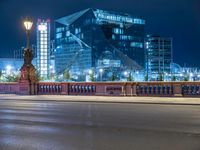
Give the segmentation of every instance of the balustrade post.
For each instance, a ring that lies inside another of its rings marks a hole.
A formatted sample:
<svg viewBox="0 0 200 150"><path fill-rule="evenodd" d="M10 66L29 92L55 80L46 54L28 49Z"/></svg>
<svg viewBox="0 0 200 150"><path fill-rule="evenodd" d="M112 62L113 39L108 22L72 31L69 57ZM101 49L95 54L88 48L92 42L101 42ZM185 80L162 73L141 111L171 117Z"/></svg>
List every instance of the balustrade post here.
<svg viewBox="0 0 200 150"><path fill-rule="evenodd" d="M68 84L64 83L61 83L61 95L67 95L68 94L67 90L68 92Z"/></svg>
<svg viewBox="0 0 200 150"><path fill-rule="evenodd" d="M126 85L126 96L132 96L132 83L128 82Z"/></svg>
<svg viewBox="0 0 200 150"><path fill-rule="evenodd" d="M133 83L129 86L131 86L131 94L130 92L131 96L137 96L137 91L136 87L137 89L136 83Z"/></svg>
<svg viewBox="0 0 200 150"><path fill-rule="evenodd" d="M191 95L192 95L192 85L189 84L189 88L188 92L189 90L188 94Z"/></svg>
<svg viewBox="0 0 200 150"><path fill-rule="evenodd" d="M183 96L182 93L182 84L180 83L174 83L173 86L173 91L174 89L173 93L175 97L182 97Z"/></svg>
<svg viewBox="0 0 200 150"><path fill-rule="evenodd" d="M121 93L122 91L122 96L126 96L126 83L122 85L122 90Z"/></svg>

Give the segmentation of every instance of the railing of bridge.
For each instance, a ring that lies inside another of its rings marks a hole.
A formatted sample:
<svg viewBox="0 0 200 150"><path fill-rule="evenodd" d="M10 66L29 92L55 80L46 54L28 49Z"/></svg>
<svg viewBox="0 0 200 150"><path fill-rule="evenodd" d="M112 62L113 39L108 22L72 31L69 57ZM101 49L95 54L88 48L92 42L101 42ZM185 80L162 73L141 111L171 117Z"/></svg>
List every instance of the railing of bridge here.
<svg viewBox="0 0 200 150"><path fill-rule="evenodd" d="M174 94L174 88L173 84L167 83L163 84L157 83L150 84L152 83L146 83L142 84L138 83L136 87L137 91L136 94L139 96L173 96Z"/></svg>
<svg viewBox="0 0 200 150"><path fill-rule="evenodd" d="M96 85L94 84L76 83L70 83L72 84L68 84L68 94L71 95L95 95L96 91Z"/></svg>
<svg viewBox="0 0 200 150"><path fill-rule="evenodd" d="M105 95L110 96L108 95L117 96L164 96L168 97L177 96L189 96L193 97L196 96L200 96L200 82L106 82L102 83L98 82L67 82L63 83L45 82L40 82L38 85L38 94L52 94L57 95L61 94L72 95Z"/></svg>
<svg viewBox="0 0 200 150"><path fill-rule="evenodd" d="M183 84L182 87L182 95L185 96L192 96L192 97L196 96L200 96L200 84L198 83L189 83L187 84Z"/></svg>
<svg viewBox="0 0 200 150"><path fill-rule="evenodd" d="M40 82L38 85L38 94L52 94L54 95L59 94L76 95L95 95L96 90L96 86L95 84L85 83L60 83L44 82Z"/></svg>
<svg viewBox="0 0 200 150"><path fill-rule="evenodd" d="M17 94L18 92L18 86L17 82L7 82L5 83L0 83L0 94Z"/></svg>
<svg viewBox="0 0 200 150"><path fill-rule="evenodd" d="M147 82L143 83L137 83L137 95L140 96L174 96L175 94L179 94L179 96L190 97L196 97L200 96L200 82Z"/></svg>
<svg viewBox="0 0 200 150"><path fill-rule="evenodd" d="M62 88L60 83L54 83L50 82L52 83L47 82L45 83L46 82L41 82L40 84L39 82L37 89L38 87L38 94L49 94L54 95L61 94Z"/></svg>
<svg viewBox="0 0 200 150"><path fill-rule="evenodd" d="M54 95L84 95L115 96L161 96L170 97L174 96L195 97L200 97L200 82L39 82L37 85L37 93L39 94ZM17 83L0 83L0 94L18 94L20 90L24 88L20 87L20 84L16 82Z"/></svg>

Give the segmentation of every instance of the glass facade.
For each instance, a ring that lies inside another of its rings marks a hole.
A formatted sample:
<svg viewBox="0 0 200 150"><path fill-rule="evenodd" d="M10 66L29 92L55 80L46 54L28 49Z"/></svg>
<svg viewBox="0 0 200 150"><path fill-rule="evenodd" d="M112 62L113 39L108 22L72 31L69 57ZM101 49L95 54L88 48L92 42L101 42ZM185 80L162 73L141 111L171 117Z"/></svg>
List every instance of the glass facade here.
<svg viewBox="0 0 200 150"><path fill-rule="evenodd" d="M50 20L48 19L46 20L38 19L37 26L37 68L41 77L47 78L49 74L50 54Z"/></svg>
<svg viewBox="0 0 200 150"><path fill-rule="evenodd" d="M172 57L172 38L166 37L162 37L158 36L148 35L145 41L146 45L146 70L149 75L152 75L167 74L171 73L171 63L173 62Z"/></svg>
<svg viewBox="0 0 200 150"><path fill-rule="evenodd" d="M107 11L96 9L87 9L62 18L55 21L55 45L56 49L55 56L55 66L57 74L62 74L66 69L75 72L81 72L88 69L93 68L97 68L118 67L134 69L136 70L144 68L144 31L145 21L139 18L135 18L129 15L115 12Z"/></svg>

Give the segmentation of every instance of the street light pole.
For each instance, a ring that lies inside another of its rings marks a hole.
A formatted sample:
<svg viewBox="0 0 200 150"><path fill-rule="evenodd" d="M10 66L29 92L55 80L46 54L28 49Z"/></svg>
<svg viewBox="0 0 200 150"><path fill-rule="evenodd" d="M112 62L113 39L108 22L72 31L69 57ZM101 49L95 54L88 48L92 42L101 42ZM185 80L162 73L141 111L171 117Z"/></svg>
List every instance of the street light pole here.
<svg viewBox="0 0 200 150"><path fill-rule="evenodd" d="M26 48L24 50L24 63L20 70L21 70L21 75L19 81L20 85L22 89L27 89L27 91L19 91L23 94L28 94L32 95L37 93L37 84L38 78L37 80L36 70L34 66L32 65L33 55L32 51L30 47L30 33L33 23L31 19L27 17L23 23L26 31L26 41L27 39Z"/></svg>
<svg viewBox="0 0 200 150"><path fill-rule="evenodd" d="M101 69L103 68L99 69L100 75L100 81L102 82L103 69Z"/></svg>
<svg viewBox="0 0 200 150"><path fill-rule="evenodd" d="M29 49L30 47L30 31L27 30L26 33L27 43L26 48Z"/></svg>

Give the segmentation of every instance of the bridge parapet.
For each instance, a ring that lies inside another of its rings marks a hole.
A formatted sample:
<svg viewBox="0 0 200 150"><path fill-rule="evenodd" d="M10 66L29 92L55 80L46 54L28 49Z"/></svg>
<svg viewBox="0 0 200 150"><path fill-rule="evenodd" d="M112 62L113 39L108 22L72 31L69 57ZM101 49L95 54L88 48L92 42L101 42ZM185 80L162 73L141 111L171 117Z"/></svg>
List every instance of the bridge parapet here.
<svg viewBox="0 0 200 150"><path fill-rule="evenodd" d="M37 85L37 93L39 94L50 95L86 95L109 96L144 96L175 97L179 96L188 97L200 97L200 82L39 82ZM16 83L0 83L0 94L20 94L22 89L19 83L15 82Z"/></svg>
<svg viewBox="0 0 200 150"><path fill-rule="evenodd" d="M166 97L181 96L200 97L200 82L68 82L62 83L46 82L40 82L38 85L38 93L41 94L54 94L75 95L83 95L116 96L161 96Z"/></svg>

